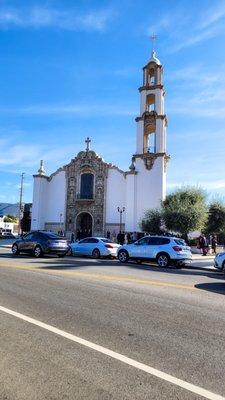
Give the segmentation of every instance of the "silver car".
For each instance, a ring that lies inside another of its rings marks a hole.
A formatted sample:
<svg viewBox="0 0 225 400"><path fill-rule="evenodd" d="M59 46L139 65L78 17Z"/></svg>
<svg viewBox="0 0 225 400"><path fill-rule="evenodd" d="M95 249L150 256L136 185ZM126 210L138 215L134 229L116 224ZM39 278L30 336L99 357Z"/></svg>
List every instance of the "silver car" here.
<svg viewBox="0 0 225 400"><path fill-rule="evenodd" d="M72 243L71 242L70 247L69 254L75 256L91 256L95 258L100 258L101 256L108 257L116 257L117 255L117 249L121 246L106 238L96 237L88 237L78 242Z"/></svg>
<svg viewBox="0 0 225 400"><path fill-rule="evenodd" d="M137 260L138 262L147 261L156 261L160 267L166 267L173 263L176 267L180 267L185 264L191 263L192 255L190 247L186 245L185 241L179 238L174 237L162 236L146 236L132 244L124 245L118 249L118 258L122 263L126 262L130 259Z"/></svg>

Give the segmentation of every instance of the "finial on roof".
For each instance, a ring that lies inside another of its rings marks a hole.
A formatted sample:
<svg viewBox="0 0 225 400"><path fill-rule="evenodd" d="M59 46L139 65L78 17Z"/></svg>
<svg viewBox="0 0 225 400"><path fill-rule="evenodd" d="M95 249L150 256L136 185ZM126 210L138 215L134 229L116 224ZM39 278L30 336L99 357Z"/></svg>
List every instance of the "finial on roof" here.
<svg viewBox="0 0 225 400"><path fill-rule="evenodd" d="M132 161L130 167L128 168L132 171L136 171L135 170L134 158L132 156Z"/></svg>
<svg viewBox="0 0 225 400"><path fill-rule="evenodd" d="M90 149L90 146L91 140L88 136L86 140L85 139L86 147L86 151L87 153Z"/></svg>
<svg viewBox="0 0 225 400"><path fill-rule="evenodd" d="M40 167L38 171L38 173L40 176L44 176L45 174L44 163L42 159L40 162Z"/></svg>

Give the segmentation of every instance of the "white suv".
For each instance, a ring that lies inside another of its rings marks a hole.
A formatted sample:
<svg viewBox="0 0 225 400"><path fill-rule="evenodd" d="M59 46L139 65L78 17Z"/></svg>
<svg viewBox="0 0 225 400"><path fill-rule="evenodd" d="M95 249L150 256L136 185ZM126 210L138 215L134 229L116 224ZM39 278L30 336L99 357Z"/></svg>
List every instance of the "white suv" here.
<svg viewBox="0 0 225 400"><path fill-rule="evenodd" d="M192 257L191 249L186 245L185 241L179 238L174 237L162 236L146 236L132 244L127 244L120 247L117 252L118 259L123 263L127 262L130 259L136 260L139 262L150 260L152 261L156 261L160 267L166 267L173 263L176 267L180 267L185 264L191 263Z"/></svg>

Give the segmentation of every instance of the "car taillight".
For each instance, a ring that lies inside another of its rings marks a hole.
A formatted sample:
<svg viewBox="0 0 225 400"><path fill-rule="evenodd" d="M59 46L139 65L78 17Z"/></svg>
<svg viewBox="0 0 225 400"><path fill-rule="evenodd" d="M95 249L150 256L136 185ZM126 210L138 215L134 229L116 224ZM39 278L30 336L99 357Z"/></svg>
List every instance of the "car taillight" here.
<svg viewBox="0 0 225 400"><path fill-rule="evenodd" d="M114 248L114 246L110 244L105 244L105 247L113 249L111 248Z"/></svg>
<svg viewBox="0 0 225 400"><path fill-rule="evenodd" d="M182 248L178 246L173 246L174 251L178 252L182 251Z"/></svg>

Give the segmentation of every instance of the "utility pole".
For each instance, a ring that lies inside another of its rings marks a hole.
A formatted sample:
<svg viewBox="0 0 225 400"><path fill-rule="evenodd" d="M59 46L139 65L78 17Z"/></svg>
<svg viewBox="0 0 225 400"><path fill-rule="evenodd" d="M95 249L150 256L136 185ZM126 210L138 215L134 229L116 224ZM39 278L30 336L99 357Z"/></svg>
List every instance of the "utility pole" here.
<svg viewBox="0 0 225 400"><path fill-rule="evenodd" d="M23 194L23 189L24 177L25 173L22 173L21 176L20 192L19 207L19 217L18 232L19 236L22 232L21 231L21 220L22 210Z"/></svg>

